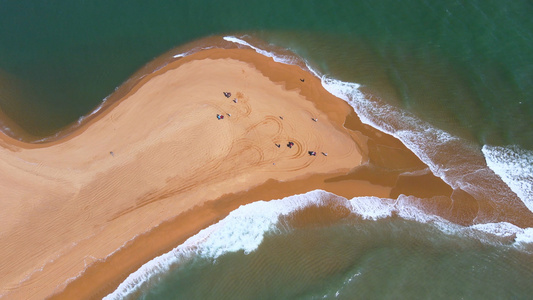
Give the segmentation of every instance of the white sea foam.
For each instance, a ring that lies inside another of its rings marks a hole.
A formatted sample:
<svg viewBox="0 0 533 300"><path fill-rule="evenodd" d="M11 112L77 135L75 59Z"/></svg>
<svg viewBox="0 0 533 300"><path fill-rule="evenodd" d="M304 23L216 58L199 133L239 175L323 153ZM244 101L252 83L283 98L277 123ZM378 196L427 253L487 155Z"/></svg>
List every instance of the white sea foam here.
<svg viewBox="0 0 533 300"><path fill-rule="evenodd" d="M188 52L184 52L186 53L180 53L173 56L175 58L181 58L189 55Z"/></svg>
<svg viewBox="0 0 533 300"><path fill-rule="evenodd" d="M476 230L488 233L494 235L502 237L510 237L520 233L523 233L523 229L507 222L502 222L498 223L477 224L470 226L470 228Z"/></svg>
<svg viewBox="0 0 533 300"><path fill-rule="evenodd" d="M533 151L523 150L516 146L501 147L485 145L482 149L484 155L488 166L499 176L524 203L533 213Z"/></svg>
<svg viewBox="0 0 533 300"><path fill-rule="evenodd" d="M202 50L212 49L216 47L210 46L206 46L204 47L196 47L188 51L181 53L180 53L173 55L173 58L180 58L188 56ZM157 68L160 69L161 67Z"/></svg>
<svg viewBox="0 0 533 300"><path fill-rule="evenodd" d="M350 209L355 214L366 220L377 220L391 217L393 214L405 219L429 224L447 234L462 234L479 238L483 241L483 236L470 234L474 231L503 237L516 236L513 246L519 247L533 243L533 228L523 229L505 222L500 223L480 224L467 227L454 224L440 217L425 213L412 204L412 197L400 196L397 200L393 199L372 197L357 197L349 200L322 190L315 190L305 194L295 195L278 200L256 202L242 206L232 212L225 218L217 223L206 228L171 251L156 258L147 263L133 273L112 293L103 299L121 299L134 292L147 283L149 279L166 272L175 264L188 258L192 255L198 255L215 259L226 253L240 251L250 253L258 248L267 232L279 233L279 221L281 216L285 216L312 205L322 206L333 201Z"/></svg>
<svg viewBox="0 0 533 300"><path fill-rule="evenodd" d="M533 228L527 228L522 231L517 233L516 236L515 240L515 244L519 245L532 244L533 244Z"/></svg>
<svg viewBox="0 0 533 300"><path fill-rule="evenodd" d="M321 74L306 62L302 60L310 72L320 79L324 88L337 97L347 101L355 110L362 122L398 138L407 147L421 159L429 168L433 174L441 178L454 189L463 189L475 197L487 198L493 201L505 204L506 200L515 195L533 212L533 152L523 150L517 147L498 147L484 146L482 150L485 157L486 163L477 160L479 150L466 142L432 126L413 115L396 107L367 99L360 89L360 84L341 81ZM295 56L279 55L274 52L265 50L244 40L243 37L225 36L224 40L239 45L251 48L261 55L273 58L274 61L286 64L298 64L299 60ZM202 47L172 56L176 58L184 57L204 49L209 49L214 47ZM97 113L107 98L101 104L87 116ZM80 118L78 124L84 120L86 116ZM46 138L36 142L46 141L50 138ZM484 182L483 186L479 186L480 182Z"/></svg>
<svg viewBox="0 0 533 300"><path fill-rule="evenodd" d="M130 275L112 294L108 295L103 299L121 299L125 296L135 291L140 287L151 277L165 272L174 264L192 253L208 257L216 258L225 253L243 250L246 254L256 249L262 241L265 233L274 229L280 215L288 215L293 211L310 203L320 203L322 197L324 196L320 190L306 194L303 201L297 201L301 196L288 197L285 201L277 200L267 202L261 201L242 206L232 212L225 218L219 222L204 229L181 245L171 251L152 260Z"/></svg>
<svg viewBox="0 0 533 300"><path fill-rule="evenodd" d="M223 39L230 42L241 45L251 48L256 51L256 52L265 56L270 57L275 61L281 63L287 64L291 64L291 65L296 63L296 60L294 56L290 56L278 55L276 53L264 50L257 47L249 43L242 39L238 38L234 36L225 36Z"/></svg>
<svg viewBox="0 0 533 300"><path fill-rule="evenodd" d="M434 127L411 114L400 109L384 103L380 103L367 99L365 95L360 91L360 85L356 83L345 82L332 78L323 75L321 79L324 88L333 95L346 101L352 106L362 122L380 130L397 138L423 161L430 169L433 174L441 178L448 184L454 188L465 188L457 176L453 176L452 167L460 166L465 161L460 159L456 153L449 153L447 162L437 162L436 157L442 157L442 148L452 148L456 149L461 146L458 138ZM472 172L463 170L458 174L468 174Z"/></svg>
<svg viewBox="0 0 533 300"><path fill-rule="evenodd" d="M376 220L391 216L394 209L395 201L391 199L385 199L374 197L358 197L360 198L355 198L350 202L351 206L351 211L358 214L364 219Z"/></svg>
<svg viewBox="0 0 533 300"><path fill-rule="evenodd" d="M326 90L337 97L347 101L355 110L362 122L398 138L424 162L428 165L434 174L446 180L445 168L433 162L431 156L436 153L430 148L440 145L447 144L458 139L441 130L436 129L429 124L420 120L413 115L396 107L382 103L378 104L366 98L364 94L359 90L360 85L355 83L345 82L324 76L321 79L323 85ZM452 187L456 187L455 181L447 181ZM424 144L423 140L429 142Z"/></svg>

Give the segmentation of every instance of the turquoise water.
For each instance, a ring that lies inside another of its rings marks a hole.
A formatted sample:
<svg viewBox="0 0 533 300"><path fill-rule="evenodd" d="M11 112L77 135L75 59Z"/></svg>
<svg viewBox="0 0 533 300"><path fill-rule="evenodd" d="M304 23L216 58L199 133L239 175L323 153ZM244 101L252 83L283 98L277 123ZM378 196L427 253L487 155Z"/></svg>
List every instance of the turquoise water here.
<svg viewBox="0 0 533 300"><path fill-rule="evenodd" d="M300 228L284 234L268 234L258 249L246 256L243 251L229 253L215 259L196 257L185 263L175 265L169 272L154 281L154 285L131 297L137 299L340 299L526 299L533 291L533 265L527 256L516 250L503 247L483 245L479 242L443 234L424 224L400 220L363 221L356 224L342 223L324 227Z"/></svg>
<svg viewBox="0 0 533 300"><path fill-rule="evenodd" d="M360 83L386 103L411 113L417 121L409 123L402 113L396 114L378 124L398 136L430 166L432 171L456 189L460 188L483 199L493 194L494 205L516 205L517 197L533 209L533 42L533 4L529 1L499 1L487 0L465 1L203 1L0 1L0 108L27 132L39 137L51 135L92 111L134 73L153 59L175 47L212 35L246 35L294 52L320 73L347 83ZM196 257L180 264L135 296L148 299L175 298L294 298L311 299L325 297L354 298L527 298L532 292L532 255L501 242L488 244L467 236L450 235L420 222L390 218L377 221L343 221L330 226L296 229L268 235L257 250L245 256L242 251L226 253L213 263L213 257ZM444 144L441 157L430 152L448 135L432 133L434 128L464 139L451 146ZM402 126L395 123L406 121L412 136L406 136ZM504 180L495 184L493 171ZM417 126L428 121L433 127Z"/></svg>

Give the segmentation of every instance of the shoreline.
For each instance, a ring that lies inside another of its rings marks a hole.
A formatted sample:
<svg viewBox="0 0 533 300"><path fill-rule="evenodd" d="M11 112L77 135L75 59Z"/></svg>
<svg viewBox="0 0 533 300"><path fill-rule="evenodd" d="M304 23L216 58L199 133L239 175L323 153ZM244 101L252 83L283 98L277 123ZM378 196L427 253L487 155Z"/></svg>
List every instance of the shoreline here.
<svg viewBox="0 0 533 300"><path fill-rule="evenodd" d="M123 279L147 261L173 248L202 229L216 222L240 205L256 201L276 199L316 189L323 189L347 198L358 196L388 197L403 194L440 199L429 201L431 210L459 224L472 224L482 204L467 193L454 196L468 200L458 204L453 200L454 190L427 170L427 166L397 139L362 123L348 104L326 91L316 77L297 66L280 64L249 49L213 49L201 51L172 62L144 77L119 100L112 103L69 135L50 143L31 145L7 138L0 139L0 148L7 158L0 161L0 168L14 177L0 180L11 198L25 200L7 207L13 213L0 221L8 231L1 240L17 248L4 250L0 264L9 266L12 273L4 274L0 293L8 297L68 299L101 297L113 291ZM294 137L297 149L285 148L285 143ZM223 91L231 91L233 98L224 98ZM317 157L308 156L307 150L316 150ZM225 120L216 120L217 113L226 115ZM43 193L51 199L35 199ZM31 184L31 189L20 193L23 187ZM41 251L31 249L38 243ZM421 175L403 176L413 172ZM236 96L239 102L230 102ZM18 263L19 269L11 268Z"/></svg>
<svg viewBox="0 0 533 300"><path fill-rule="evenodd" d="M220 198L208 202L199 207L196 207L177 216L173 219L164 222L149 232L144 233L129 242L103 262L98 262L92 265L79 277L75 279L66 286L64 290L54 295L49 299L70 299L74 298L91 299L102 298L114 291L118 285L145 263L153 258L168 252L201 230L218 222L240 206L265 199L280 199L284 197L308 191L307 184L323 184L326 189L338 192L343 190L333 188L323 182L330 176L324 175L315 175L308 178L286 182L269 181L259 186L234 194L225 195ZM363 190L359 195L366 195L370 186L362 182L353 181L352 183L359 183ZM382 194L386 194L388 188L383 188Z"/></svg>
<svg viewBox="0 0 533 300"><path fill-rule="evenodd" d="M114 103L67 137L49 143L34 145L3 139L4 160L0 162L0 167L11 176L0 181L9 198L19 200L4 208L12 214L3 216L4 234L1 242L12 246L2 252L4 270L9 270L2 278L2 293L9 297L36 298L48 297L62 290L65 282L77 276L96 261L107 259L110 253L164 222L209 200L217 199L229 192L245 191L272 178L286 182L305 179L313 173L342 175L364 159L358 145L363 143L362 136L344 129L343 124L351 108L340 99L330 102L334 98L321 88L319 80L297 67L278 64L250 50L232 50L215 49L202 51L174 62L144 78L120 101ZM222 95L225 86L236 80L236 76L244 76L247 86L232 88L240 103L233 103ZM194 130L204 130L206 120L198 121L198 115L207 112L214 117L209 130L222 130L223 136L208 134L197 136ZM169 105L171 100L183 101L183 95L190 95L196 99L213 98L197 107L197 102L187 101ZM273 145L293 137L298 149L277 148ZM234 106L231 116L224 120L215 120L216 111L226 113ZM310 157L306 150L329 151L329 156ZM207 146L196 148L206 153L190 153L189 147L194 143ZM221 78L229 71L232 75L224 82L209 83L215 78ZM271 115L272 109L284 112L285 121ZM307 89L300 93L300 76L305 76ZM155 119L148 125L139 124L139 120L147 117ZM157 106L153 101L154 94L162 98ZM183 123L190 125L188 135L184 133ZM173 88L180 81L190 84ZM186 161L176 158L184 155L192 161ZM329 101L307 101L324 97ZM376 187L377 193L383 196L382 187ZM215 85L203 91L200 86ZM230 127L231 122L240 122L238 126ZM196 175L191 178L181 176L191 173ZM208 94L193 95L200 90ZM311 121L314 116L320 118L318 122ZM264 96L264 103L256 102ZM215 72L209 77L205 72ZM32 186L25 191L22 186Z"/></svg>

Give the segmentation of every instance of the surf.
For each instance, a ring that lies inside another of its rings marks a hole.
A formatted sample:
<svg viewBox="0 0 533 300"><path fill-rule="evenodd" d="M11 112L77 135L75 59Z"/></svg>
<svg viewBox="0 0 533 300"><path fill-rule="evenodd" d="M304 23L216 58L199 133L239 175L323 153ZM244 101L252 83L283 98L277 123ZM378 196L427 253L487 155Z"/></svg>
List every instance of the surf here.
<svg viewBox="0 0 533 300"><path fill-rule="evenodd" d="M148 288L160 277L173 268L185 263L195 257L210 258L215 264L217 259L226 254L242 251L246 255L258 250L266 235L286 234L294 230L294 222L291 217L316 206L323 213L329 210L338 211L341 207L349 210L350 214L346 216L339 215L335 218L334 223L346 218L353 217L368 221L393 220L397 218L429 225L436 230L447 235L477 240L482 243L499 247L515 249L533 255L533 228L527 228L523 229L506 222L479 224L468 226L461 226L450 222L438 216L425 213L410 203L409 197L405 196L395 199L371 197L358 197L347 199L322 190L316 190L303 194L290 196L282 199L267 201L259 201L244 205L233 211L224 219L202 230L171 251L152 260L133 273L112 293L108 295L103 299L122 299L134 294L140 290Z"/></svg>

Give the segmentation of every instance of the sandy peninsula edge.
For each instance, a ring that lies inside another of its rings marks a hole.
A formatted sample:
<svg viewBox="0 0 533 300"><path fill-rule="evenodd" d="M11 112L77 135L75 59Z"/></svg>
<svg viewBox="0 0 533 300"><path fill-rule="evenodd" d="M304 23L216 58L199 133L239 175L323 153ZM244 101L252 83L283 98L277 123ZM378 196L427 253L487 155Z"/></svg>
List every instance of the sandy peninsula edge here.
<svg viewBox="0 0 533 300"><path fill-rule="evenodd" d="M252 70L259 71L272 85L254 88L265 94L276 85L284 92L290 92L290 101L295 101L303 113L293 118L299 120L292 125L307 121L305 129L290 133L307 138L317 133L308 129L314 125L311 119L317 116L321 125L326 124L320 133L327 134L337 132L346 139L339 146L354 149L349 153L340 153L337 165L326 167L336 156L329 154L327 162L313 169L305 149L295 157L289 153L277 157L276 150L277 139L269 141L270 145L263 144L259 147L270 147L267 152L271 154L267 164L261 164L260 169L242 169L240 173L226 173L244 183L234 188L220 189L220 185L228 185L217 176L217 196L201 198L192 203L170 206L170 214L159 216L160 209L168 209L168 199L178 199L182 196L202 195L194 192L194 188L182 191L170 188L173 192L167 198L164 193L148 201L139 199L146 196L146 191L129 195L138 198L134 201L126 199L122 205L105 208L114 210L105 212L95 208L92 213L100 213L105 216L88 225L106 227L95 231L76 223L75 239L85 241L76 249L49 253L60 253L57 261L46 263L47 256L35 259L37 265L44 263L42 270L23 274L29 279L18 285L14 282L4 282L8 288L5 297L70 299L75 298L99 298L112 291L126 276L148 260L171 249L200 230L218 221L240 205L259 200L276 199L316 189L324 189L345 197L368 196L388 197L399 192L393 172L387 176L366 176L364 172L349 176L352 170L377 155L382 165L394 165L393 169L424 169L424 165L397 140L360 123L350 107L324 90L319 80L296 66L283 65L250 50L236 49L214 49L199 52L176 61L144 78L125 96L67 138L43 145L34 146L16 142L9 144L9 139L4 139L2 147L16 157L22 151L24 158L38 159L38 155L48 155L59 147L65 154L78 143L97 140L103 143L97 150L101 152L106 147L112 149L113 142L101 141L98 135L106 133L104 123L130 113L136 108L119 110L122 103L126 103L154 78L163 77L171 70L178 70L182 66L194 61L201 64L193 67L210 70L213 63L222 61L243 62ZM99 257L85 269L79 262L94 250L95 244L108 241L110 234L127 226L137 218L146 215L159 218L151 219L105 247L97 247ZM84 166L80 166L82 171L76 174L78 181L74 185L78 192L85 187L94 187L94 173L107 174L113 170L113 176L117 176L116 169L95 169L86 170L92 175L84 175ZM273 135L271 125L280 123L269 117L288 119L294 117L288 111L281 116L263 110L262 118L268 115L269 119L264 128L245 138L253 144L261 134ZM133 163L142 156L156 154L142 150L162 144L159 140L143 143L134 139L133 143L140 143L138 148L121 162L122 166ZM252 164L257 162L256 150L234 153L230 151L219 154L230 160L224 167L230 167L240 155L248 156ZM225 106L241 103L252 91L241 93L239 101L233 104L223 97L224 87L213 83L213 88L221 96L215 101L226 101ZM164 184L154 183L150 193L158 193L157 186L168 192L170 186L178 182L171 180L168 173ZM287 161L287 170L272 172L265 169L269 165ZM437 193L448 194L449 190L438 180L433 180ZM236 119L242 111L232 114L225 108L217 107L228 115L225 120ZM381 157L374 151L380 144L389 151ZM248 172L262 173L256 178L250 181ZM165 133L164 138L176 138L175 133ZM72 225L69 219L62 224L51 227ZM65 166L60 164L54 167L55 173ZM169 82L162 80L158 86L168 86ZM43 148L47 149L37 154L30 151ZM24 214L29 208L22 207L17 210ZM287 136L279 135L279 142L284 141ZM96 206L99 200L89 197ZM112 152L107 151L107 158L113 157ZM143 117L150 118L151 109ZM237 85L242 78L233 78ZM24 244L19 248L27 248L33 246ZM234 137L242 138L242 133L237 133ZM284 101L273 105L287 105ZM165 104L158 109L169 109ZM74 193L64 191L67 197ZM29 170L22 168L21 175ZM49 281L50 276L55 276L55 280ZM76 200L88 200L87 196ZM122 172L131 172L127 167ZM251 134L244 128L244 134ZM118 252L117 245L123 246ZM173 152L163 152L167 154L177 154ZM22 229L32 230L30 226ZM249 100L258 99L250 96Z"/></svg>

